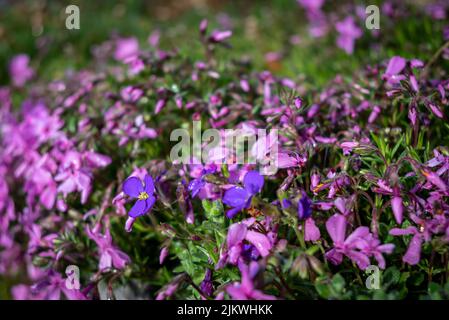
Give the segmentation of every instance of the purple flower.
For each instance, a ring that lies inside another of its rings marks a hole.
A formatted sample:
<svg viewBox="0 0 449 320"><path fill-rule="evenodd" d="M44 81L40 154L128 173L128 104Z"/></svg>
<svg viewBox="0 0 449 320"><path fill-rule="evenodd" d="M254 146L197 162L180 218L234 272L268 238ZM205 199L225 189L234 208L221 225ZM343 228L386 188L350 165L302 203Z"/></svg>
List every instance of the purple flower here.
<svg viewBox="0 0 449 320"><path fill-rule="evenodd" d="M216 30L212 32L209 38L210 41L214 43L217 43L222 42L228 38L232 36L232 31L228 30L224 31L220 31Z"/></svg>
<svg viewBox="0 0 449 320"><path fill-rule="evenodd" d="M227 251L223 252L222 256L217 266L218 269L226 262L236 265L246 249L246 251L255 249L253 257L261 255L263 257L268 256L273 245L268 236L259 232L247 228L249 224L250 226L255 219L249 219L239 223L234 223L229 227L227 237ZM246 241L251 245L249 246L244 242Z"/></svg>
<svg viewBox="0 0 449 320"><path fill-rule="evenodd" d="M250 207L251 201L253 196L261 191L263 187L264 183L264 178L256 171L249 171L245 176L243 182L244 188L236 186L231 188L232 189L227 190L223 198L223 203L234 208L229 210L226 214L228 218L233 218L238 212L242 210Z"/></svg>
<svg viewBox="0 0 449 320"><path fill-rule="evenodd" d="M395 219L398 224L400 224L402 223L403 215L403 207L402 198L399 196L394 196L391 201L392 209Z"/></svg>
<svg viewBox="0 0 449 320"><path fill-rule="evenodd" d="M142 89L131 86L127 86L120 91L121 96L124 101L130 103L134 103L138 101L143 95L144 93Z"/></svg>
<svg viewBox="0 0 449 320"><path fill-rule="evenodd" d="M304 240L307 241L317 241L321 236L319 228L317 227L313 218L311 217L310 217L305 220L304 229Z"/></svg>
<svg viewBox="0 0 449 320"><path fill-rule="evenodd" d="M200 288L202 292L203 293L208 297L212 296L214 289L212 281L212 270L208 268L206 271L204 278L200 285Z"/></svg>
<svg viewBox="0 0 449 320"><path fill-rule="evenodd" d="M151 209L154 204L156 200L154 193L155 192L154 181L150 175L145 175L144 180L144 185L139 178L133 176L128 178L123 184L123 192L132 198L137 198L137 200L131 209L128 213L129 216L134 219L145 214Z"/></svg>
<svg viewBox="0 0 449 320"><path fill-rule="evenodd" d="M80 290L76 289L68 289L66 285L66 279L64 278L58 273L50 269L47 276L35 284L31 286L30 291L30 298L36 298L40 300L57 300L61 299L61 293L63 293L67 299L72 300L86 300L85 296Z"/></svg>
<svg viewBox="0 0 449 320"><path fill-rule="evenodd" d="M310 217L312 213L312 209L311 207L312 203L310 199L304 191L301 198L298 202L298 209L297 214L298 212L298 217L300 220L304 220Z"/></svg>
<svg viewBox="0 0 449 320"><path fill-rule="evenodd" d="M343 154L345 155L349 155L351 151L355 148L359 146L359 143L354 141L348 141L340 144L340 146L343 150Z"/></svg>
<svg viewBox="0 0 449 320"><path fill-rule="evenodd" d="M29 57L25 54L20 54L15 56L11 59L9 67L9 71L13 84L18 87L22 87L27 81L31 79L34 73L33 69L29 65Z"/></svg>
<svg viewBox="0 0 449 320"><path fill-rule="evenodd" d="M86 227L86 232L88 236L91 240L95 241L98 247L100 257L99 266L99 270L102 271L107 270L113 267L117 269L123 269L130 261L129 257L123 252L117 248L112 244L112 237L109 228L106 228L106 231L104 235L100 233L96 229L92 230L88 227Z"/></svg>
<svg viewBox="0 0 449 320"><path fill-rule="evenodd" d="M239 268L241 272L241 282L236 282L226 287L226 292L230 295L232 299L237 300L252 300L250 299L259 300L273 300L277 299L273 296L265 294L261 291L256 289L253 280L259 271L259 267L257 263L253 261L248 265L241 263L239 264Z"/></svg>
<svg viewBox="0 0 449 320"><path fill-rule="evenodd" d="M410 226L404 229L396 228L391 229L389 233L394 236L407 235L413 235L408 247L407 251L403 257L403 261L411 265L416 265L420 260L421 252L421 248L423 241L430 241L432 237L432 234L438 233L442 233L447 224L445 216L436 216L431 219L424 219L417 216L415 214L411 214L410 217L413 222L418 225L418 227Z"/></svg>
<svg viewBox="0 0 449 320"><path fill-rule="evenodd" d="M159 263L162 265L164 262L166 258L169 254L169 251L167 247L165 246L161 249L159 257Z"/></svg>
<svg viewBox="0 0 449 320"><path fill-rule="evenodd" d="M387 68L383 76L383 78L387 80L389 84L393 84L397 83L402 80L406 78L405 77L401 75L399 75L405 67L406 65L406 59L403 58L399 56L395 56L390 59Z"/></svg>
<svg viewBox="0 0 449 320"><path fill-rule="evenodd" d="M335 26L340 35L337 39L337 46L344 50L347 54L352 54L354 50L354 46L355 40L362 36L362 31L355 23L353 17L349 16L342 21L337 22Z"/></svg>
<svg viewBox="0 0 449 320"><path fill-rule="evenodd" d="M364 253L369 256L373 256L377 261L380 268L384 269L386 264L382 253L391 254L395 246L392 244L381 244L379 240L371 234L369 234L361 241L357 241L357 247Z"/></svg>
<svg viewBox="0 0 449 320"><path fill-rule="evenodd" d="M370 261L366 254L357 250L357 246L361 246L361 242L369 233L369 229L366 227L359 227L346 238L346 229L347 223L345 217L339 214L335 214L326 221L326 228L334 243L334 248L326 253L326 258L334 264L337 265L341 263L344 255L346 256L356 263L360 269L365 270L368 266Z"/></svg>
<svg viewBox="0 0 449 320"><path fill-rule="evenodd" d="M116 48L114 54L114 58L119 61L123 62L127 62L133 59L138 55L139 49L139 44L137 39L133 37L129 37L131 38L122 38L117 40L116 44Z"/></svg>
<svg viewBox="0 0 449 320"><path fill-rule="evenodd" d="M203 19L200 23L199 28L200 34L205 34L207 30L208 25L208 21L207 19Z"/></svg>
<svg viewBox="0 0 449 320"><path fill-rule="evenodd" d="M407 251L403 257L403 261L411 265L417 265L420 260L421 252L421 248L423 240L423 237L416 227L412 226L404 229L395 228L391 229L389 233L394 236L407 235L413 235L408 247Z"/></svg>

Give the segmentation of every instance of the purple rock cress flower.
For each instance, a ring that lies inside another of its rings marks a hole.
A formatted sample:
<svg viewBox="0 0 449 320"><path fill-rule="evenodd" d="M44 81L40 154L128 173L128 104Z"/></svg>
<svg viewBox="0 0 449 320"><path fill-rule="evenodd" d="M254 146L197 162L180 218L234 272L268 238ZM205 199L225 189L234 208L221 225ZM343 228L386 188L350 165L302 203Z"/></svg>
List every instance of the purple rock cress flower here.
<svg viewBox="0 0 449 320"><path fill-rule="evenodd" d="M251 201L253 196L261 191L263 187L264 183L264 178L256 171L249 171L245 176L243 182L244 188L237 186L230 188L232 189L227 190L223 198L223 203L234 208L229 210L226 214L228 218L233 218L240 210L246 209L250 207Z"/></svg>
<svg viewBox="0 0 449 320"><path fill-rule="evenodd" d="M156 200L154 193L155 192L154 181L150 175L145 175L144 180L144 185L139 178L133 176L128 178L123 184L123 192L127 195L132 198L137 198L137 200L133 206L128 213L129 217L127 221L125 229L130 232L134 221L137 217L141 216L148 212L153 206Z"/></svg>

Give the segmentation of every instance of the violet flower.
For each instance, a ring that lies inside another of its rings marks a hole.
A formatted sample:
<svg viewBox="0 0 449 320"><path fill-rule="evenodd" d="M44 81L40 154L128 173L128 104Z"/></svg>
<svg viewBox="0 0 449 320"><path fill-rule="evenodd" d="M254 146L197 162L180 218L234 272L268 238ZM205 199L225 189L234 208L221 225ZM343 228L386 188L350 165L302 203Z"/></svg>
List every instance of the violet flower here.
<svg viewBox="0 0 449 320"><path fill-rule="evenodd" d="M207 267L206 272L204 278L200 285L200 288L203 294L207 296L205 297L211 297L214 291L214 289L212 281L212 270L208 268Z"/></svg>
<svg viewBox="0 0 449 320"><path fill-rule="evenodd" d="M297 214L298 212L298 217L300 220L304 220L310 217L312 213L312 207L311 209L312 203L310 199L305 192L302 192L302 195L298 202L298 207Z"/></svg>
<svg viewBox="0 0 449 320"><path fill-rule="evenodd" d="M127 195L132 198L137 198L137 200L133 206L128 213L129 217L127 221L125 229L129 232L131 229L132 225L137 217L141 216L150 211L156 201L156 197L154 195L155 190L153 178L149 175L145 175L144 180L144 185L139 178L133 176L128 178L123 184L123 192Z"/></svg>
<svg viewBox="0 0 449 320"><path fill-rule="evenodd" d="M264 183L264 178L256 171L250 171L245 175L243 183L244 188L236 186L226 191L223 197L223 203L234 208L229 210L226 214L228 218L233 218L236 214L242 210L250 207L252 199L252 197L261 191L263 187Z"/></svg>

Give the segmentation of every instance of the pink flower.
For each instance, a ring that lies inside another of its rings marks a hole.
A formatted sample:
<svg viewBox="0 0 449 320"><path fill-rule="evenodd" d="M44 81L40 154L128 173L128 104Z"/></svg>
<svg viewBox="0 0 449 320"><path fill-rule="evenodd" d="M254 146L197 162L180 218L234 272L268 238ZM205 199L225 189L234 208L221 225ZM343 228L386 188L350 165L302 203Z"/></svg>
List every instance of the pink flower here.
<svg viewBox="0 0 449 320"><path fill-rule="evenodd" d="M273 300L277 299L273 296L265 294L261 291L256 289L253 280L257 274L259 268L256 262L252 261L249 265L243 263L239 263L239 268L241 272L241 282L235 282L230 285L226 286L226 292L230 295L232 299L237 300Z"/></svg>
<svg viewBox="0 0 449 320"><path fill-rule="evenodd" d="M340 36L337 39L337 46L346 51L347 54L352 54L354 50L355 39L356 40L362 36L362 31L355 23L353 17L349 16L342 21L337 22L335 26Z"/></svg>
<svg viewBox="0 0 449 320"><path fill-rule="evenodd" d="M134 58L138 55L139 49L139 44L137 38L131 37L129 38L121 38L116 41L116 48L114 54L114 58L119 61L123 62L127 62L127 60Z"/></svg>
<svg viewBox="0 0 449 320"><path fill-rule="evenodd" d="M29 61L30 61L29 57L25 54L20 54L13 57L10 62L9 66L9 70L10 76L14 85L18 87L22 87L27 81L31 79L34 73L33 69L29 65Z"/></svg>
<svg viewBox="0 0 449 320"><path fill-rule="evenodd" d="M347 223L345 217L339 214L335 214L326 221L326 228L334 243L332 249L326 253L326 258L334 264L339 265L342 261L344 256L346 256L356 263L360 269L365 270L368 266L370 261L367 255L361 251L357 250L357 246L359 246L363 240L369 233L369 229L366 227L359 227L346 238L346 227Z"/></svg>
<svg viewBox="0 0 449 320"><path fill-rule="evenodd" d="M86 227L86 232L88 236L91 240L95 241L97 245L100 258L99 265L98 267L100 271L104 271L109 269L113 267L117 269L123 269L130 261L129 257L123 252L114 246L112 242L112 237L110 233L109 227L106 227L105 234L101 234L97 227L92 230L88 227Z"/></svg>

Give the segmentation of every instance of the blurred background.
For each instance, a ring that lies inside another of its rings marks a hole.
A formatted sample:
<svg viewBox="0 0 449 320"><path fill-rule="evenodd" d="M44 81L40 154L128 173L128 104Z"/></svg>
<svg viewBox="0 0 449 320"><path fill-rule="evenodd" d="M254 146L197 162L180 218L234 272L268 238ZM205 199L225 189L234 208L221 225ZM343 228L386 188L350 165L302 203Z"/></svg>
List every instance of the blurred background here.
<svg viewBox="0 0 449 320"><path fill-rule="evenodd" d="M325 1L322 7L329 24L350 13L348 8L359 6L359 16L367 5L376 4L381 8L381 30L370 31L361 26L365 36L358 40L353 54L348 54L335 45L336 34L332 30L319 37L311 35L306 7L307 3L319 3L324 1L290 0L240 0L232 1L206 0L106 1L72 0L68 1L42 0L19 1L15 0L0 0L0 84L6 84L9 80L7 70L8 62L14 54L23 53L30 55L34 67L38 68L39 77L52 79L67 68L79 69L90 65L93 55L100 50L105 41L115 37L135 36L144 44L152 32L160 30L162 35L160 39L161 47L170 49L175 47L194 57L202 51L198 39L198 25L202 18L208 18L211 26L221 29L230 29L234 32L231 41L233 49L225 53L237 56L246 55L251 58L256 67L267 68L271 71L292 77L303 75L311 84L322 84L333 78L337 73L347 73L368 62L375 63L387 56L395 54L410 57L426 59L442 44L441 28L434 18L442 24L447 23L446 15L442 15L438 5L444 7L449 1L422 0L406 1ZM81 30L66 30L65 25L65 7L75 3L80 9Z"/></svg>

